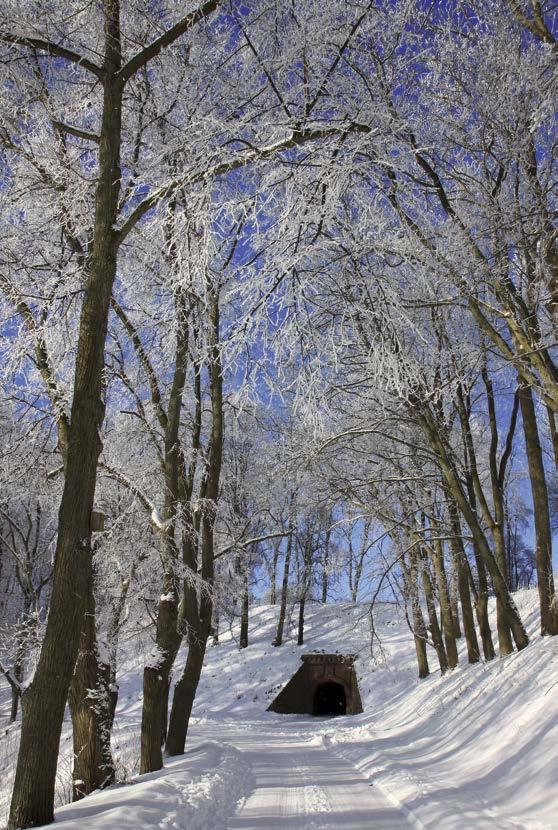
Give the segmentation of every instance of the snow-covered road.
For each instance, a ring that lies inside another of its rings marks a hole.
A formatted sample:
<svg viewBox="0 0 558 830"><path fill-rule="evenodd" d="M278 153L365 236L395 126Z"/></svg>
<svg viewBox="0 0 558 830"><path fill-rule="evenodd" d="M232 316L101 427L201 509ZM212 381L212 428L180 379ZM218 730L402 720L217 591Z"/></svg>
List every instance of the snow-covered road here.
<svg viewBox="0 0 558 830"><path fill-rule="evenodd" d="M312 733L308 721L300 718L300 728L290 722L288 729L266 725L265 733L254 724L246 725L246 730L220 728L219 740L231 744L240 752L252 771L252 791L227 824L228 830L335 830L408 830L419 825L409 823L403 812L391 803L378 787L374 786L348 762L334 753L321 736Z"/></svg>

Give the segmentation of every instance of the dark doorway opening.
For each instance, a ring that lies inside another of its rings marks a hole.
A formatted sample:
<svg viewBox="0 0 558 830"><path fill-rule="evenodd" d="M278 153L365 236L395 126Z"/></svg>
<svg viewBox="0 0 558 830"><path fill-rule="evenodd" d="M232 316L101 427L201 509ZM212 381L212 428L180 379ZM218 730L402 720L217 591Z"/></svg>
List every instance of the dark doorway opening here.
<svg viewBox="0 0 558 830"><path fill-rule="evenodd" d="M313 710L313 715L342 715L346 714L346 696L344 688L341 684L333 682L326 682L317 687L314 695Z"/></svg>

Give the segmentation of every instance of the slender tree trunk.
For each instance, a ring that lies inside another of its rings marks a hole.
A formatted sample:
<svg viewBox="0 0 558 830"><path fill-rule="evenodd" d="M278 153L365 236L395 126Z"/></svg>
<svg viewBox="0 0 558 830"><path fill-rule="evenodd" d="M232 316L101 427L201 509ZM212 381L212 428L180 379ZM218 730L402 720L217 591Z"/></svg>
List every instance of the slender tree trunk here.
<svg viewBox="0 0 558 830"><path fill-rule="evenodd" d="M299 608L298 626L298 630L297 645L303 645L304 641L304 630L305 614L306 592L305 588L300 599Z"/></svg>
<svg viewBox="0 0 558 830"><path fill-rule="evenodd" d="M163 597L159 604L156 631L156 647L151 661L144 667L143 682L143 701L141 731L141 751L140 774L155 771L162 768L163 764L162 748L166 737L167 712L171 670L183 636L177 631L178 611L176 594L171 585L163 583Z"/></svg>
<svg viewBox="0 0 558 830"><path fill-rule="evenodd" d="M323 605L327 603L327 599L329 583L329 552L331 532L331 528L329 526L328 528L325 539L323 559L322 576L322 595L321 600Z"/></svg>
<svg viewBox="0 0 558 830"><path fill-rule="evenodd" d="M243 581L242 590L241 626L240 631L240 639L239 644L240 648L244 648L248 647L249 612L249 593L248 570L248 566L245 564L243 568L242 581Z"/></svg>
<svg viewBox="0 0 558 830"><path fill-rule="evenodd" d="M475 448L469 421L470 413L470 406L466 406L462 391L458 391L457 404L470 465L469 475L474 498L471 502L473 512L476 517L477 501L484 518L491 531L494 542L494 550L495 564L492 570L498 569L509 590L506 574L506 557L504 539L504 523L502 517L502 492L497 461L498 437L498 428L492 384L486 370L483 368L482 374L486 389L491 435L489 454L489 464L495 516L492 514L484 494L477 467ZM500 655L505 656L513 652L511 625L506 603L496 588L496 610L498 638ZM511 437L515 428L515 414L510 429L509 437ZM491 570L488 561L486 566Z"/></svg>
<svg viewBox="0 0 558 830"><path fill-rule="evenodd" d="M502 603L506 622L510 626L516 646L520 650L528 645L529 639L514 601L485 536L478 517L466 497L459 478L448 455L447 449L439 436L435 422L428 410L423 408L418 416L426 436L437 455L446 484L469 528L479 554L482 558L489 572L496 596Z"/></svg>
<svg viewBox="0 0 558 830"><path fill-rule="evenodd" d="M495 653L488 613L488 584L484 562L475 549L475 555L478 583L478 588L475 601L475 607L483 649L483 655L486 661L494 659ZM471 586L474 587L471 576Z"/></svg>
<svg viewBox="0 0 558 830"><path fill-rule="evenodd" d="M417 570L416 555L411 552L409 567L405 567L405 563L402 562L407 594L411 602L413 625L413 632L418 668L418 674L420 679L426 678L430 673L427 655L427 631L420 603L418 586L417 581Z"/></svg>
<svg viewBox="0 0 558 830"><path fill-rule="evenodd" d="M18 654L14 666L14 678L17 684L11 685L11 701L9 722L10 724L15 722L17 718L19 703L21 698L21 694L20 690L23 679L23 661Z"/></svg>
<svg viewBox="0 0 558 830"><path fill-rule="evenodd" d="M104 350L111 294L116 271L118 239L115 229L120 188L120 164L122 81L115 76L121 64L120 45L119 6L117 0L108 0L105 4L105 47L102 116L99 149L99 167L92 244L85 268L85 289L79 325L67 466L59 517L57 543L49 615L39 661L32 683L22 697L23 724L9 822L10 830L46 824L53 820L54 793L60 736L66 702L78 651L84 609L92 576L90 536L90 525L95 489L97 464L101 446L99 433L104 417L103 384Z"/></svg>
<svg viewBox="0 0 558 830"><path fill-rule="evenodd" d="M288 593L288 586L290 566L292 554L292 532L288 537L284 563L283 575L281 593L280 609L276 634L273 645L278 646L282 645L285 621L286 617L286 612Z"/></svg>
<svg viewBox="0 0 558 830"><path fill-rule="evenodd" d="M439 539L435 539L434 542L432 558L440 602L440 609L448 668L452 669L456 667L458 663L458 655L455 637L455 625L451 610L450 599L444 562L443 545Z"/></svg>
<svg viewBox="0 0 558 830"><path fill-rule="evenodd" d="M212 637L212 645L215 646L219 644L219 630L220 624L219 609L216 601L214 605L213 614L210 634Z"/></svg>
<svg viewBox="0 0 558 830"><path fill-rule="evenodd" d="M161 532L163 569L164 567L162 594L159 601L156 628L155 652L144 669L143 684L143 702L141 732L141 752L140 773L152 772L163 767L162 750L166 737L168 698L172 669L182 638L179 622L179 597L178 578L176 574L179 557L176 535L177 510L180 496L182 458L179 442L179 435L188 357L189 337L188 317L184 295L177 292L175 300L175 311L178 323L176 338L174 369L165 427L164 456L164 479L165 485L164 528Z"/></svg>
<svg viewBox="0 0 558 830"><path fill-rule="evenodd" d="M91 589L84 618L80 642L80 646L73 677L69 692L69 702L72 720L74 761L73 770L73 801L77 801L97 789L103 788L113 783L115 776L115 768L111 750L111 735L113 719L110 692L110 665L101 662L97 644L94 597Z"/></svg>
<svg viewBox="0 0 558 830"><path fill-rule="evenodd" d="M541 628L542 635L558 635L558 605L555 591L552 561L552 539L548 501L548 493L542 452L540 442L532 390L523 387L520 391L520 401L533 503L536 544L535 554L537 570L537 582L539 597Z"/></svg>
<svg viewBox="0 0 558 830"><path fill-rule="evenodd" d="M463 621L463 627L467 646L468 662L471 664L477 663L480 658L479 646L474 621L473 609L471 601L469 581L469 567L465 560L460 559L459 564L458 585L461 602Z"/></svg>
<svg viewBox="0 0 558 830"><path fill-rule="evenodd" d="M202 488L204 495L200 531L202 588L199 600L199 613L196 608L185 611L189 623L196 621L190 636L188 656L185 669L175 688L167 739L166 750L169 755L181 754L184 750L189 721L202 669L213 613L214 559L214 528L221 475L223 446L223 383L220 344L219 293L215 287L208 283L208 292L210 296L210 318L209 325L210 365L211 429L209 455ZM190 543L185 558L186 563L194 563L193 552Z"/></svg>
<svg viewBox="0 0 558 830"><path fill-rule="evenodd" d="M450 547L452 552L454 573L457 575L458 589L461 605L464 632L467 646L468 661L471 665L479 661L480 654L474 619L471 597L469 579L470 570L463 544L461 526L457 507L450 497L448 501L448 509L451 531Z"/></svg>
<svg viewBox="0 0 558 830"><path fill-rule="evenodd" d="M185 744L192 710L196 695L204 660L209 630L206 621L190 638L186 665L183 673L176 685L174 691L166 745L166 753L170 756L180 755L184 752Z"/></svg>
<svg viewBox="0 0 558 830"><path fill-rule="evenodd" d="M277 569L280 550L280 541L274 543L273 548L272 566L271 573L270 604L275 605L277 601L277 588L276 584L277 578Z"/></svg>
<svg viewBox="0 0 558 830"><path fill-rule="evenodd" d="M454 563L449 583L451 612L454 625L454 636L456 640L462 638L463 634L461 627L459 609L459 577L458 568Z"/></svg>
<svg viewBox="0 0 558 830"><path fill-rule="evenodd" d="M438 659L441 673L444 674L448 668L448 662L443 640L437 616L433 590L428 566L428 562L425 555L421 553L421 566L423 587L429 619L429 625L433 643Z"/></svg>

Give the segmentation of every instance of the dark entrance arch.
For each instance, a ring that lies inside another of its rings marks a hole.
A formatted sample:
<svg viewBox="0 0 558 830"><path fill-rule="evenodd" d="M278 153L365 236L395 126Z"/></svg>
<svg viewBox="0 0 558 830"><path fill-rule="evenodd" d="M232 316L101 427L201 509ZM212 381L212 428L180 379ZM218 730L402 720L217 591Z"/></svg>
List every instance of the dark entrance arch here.
<svg viewBox="0 0 558 830"><path fill-rule="evenodd" d="M342 684L331 681L318 685L314 693L313 708L313 715L342 715L346 714L347 703L345 690Z"/></svg>

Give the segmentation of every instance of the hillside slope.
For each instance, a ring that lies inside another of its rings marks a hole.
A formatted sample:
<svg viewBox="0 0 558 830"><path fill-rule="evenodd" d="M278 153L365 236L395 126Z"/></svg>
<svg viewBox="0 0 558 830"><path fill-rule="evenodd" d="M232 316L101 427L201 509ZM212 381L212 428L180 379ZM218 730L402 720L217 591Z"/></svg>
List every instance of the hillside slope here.
<svg viewBox="0 0 558 830"><path fill-rule="evenodd" d="M371 657L369 621L366 606L337 605L309 607L306 644L298 648L290 638L279 650L271 645L277 609L263 606L252 610L249 648L238 651L236 630L222 632L220 645L209 648L189 735L189 753L173 762L168 774L158 773L124 789L118 787L58 810L57 819L66 828L180 827L214 829L225 827L325 828L332 801L319 774L327 759L332 769L351 768L360 782L365 780L391 810L380 827L397 828L402 816L407 826L437 830L552 830L558 826L558 638L540 638L537 633L536 593L528 591L516 597L533 642L525 651L491 663L468 667L463 654L461 667L441 678L435 671L435 655L430 655L432 675L424 681L417 680L413 640L405 623L390 606L383 606L375 613L375 625L382 644ZM314 649L359 654L356 662L364 714L331 719L281 715L265 712L270 701L300 665L300 654ZM282 806L295 812L288 822L278 815L274 824L268 814L247 824L226 818L258 785L258 766L266 756L271 764L279 743L306 782L296 796L301 803ZM136 642L133 655L128 651L114 736L115 753L123 767L133 767L139 753L142 653ZM336 817L336 826L367 827L344 812L346 822ZM69 752L69 733L65 733L64 756ZM296 766L305 752L308 760ZM315 748L311 761L307 750Z"/></svg>

